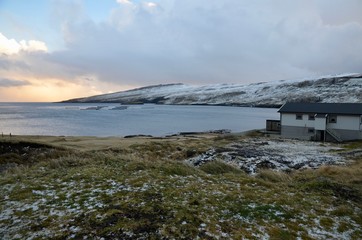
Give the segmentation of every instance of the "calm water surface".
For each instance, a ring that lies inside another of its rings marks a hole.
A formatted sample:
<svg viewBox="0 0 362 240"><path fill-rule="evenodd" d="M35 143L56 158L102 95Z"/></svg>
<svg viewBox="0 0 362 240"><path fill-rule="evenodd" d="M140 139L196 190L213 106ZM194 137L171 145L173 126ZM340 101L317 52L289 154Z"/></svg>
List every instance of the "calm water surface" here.
<svg viewBox="0 0 362 240"><path fill-rule="evenodd" d="M278 119L279 115L276 109L252 108L209 106L185 106L163 105L132 105L124 110L109 110L115 107L119 107L119 104L83 104L61 103L0 103L0 131L5 134L28 135L82 136L121 136L139 134L144 134L156 136L162 136L180 132L228 129L234 132L238 132L256 129L265 128L265 119ZM94 106L103 106L102 110L83 110Z"/></svg>

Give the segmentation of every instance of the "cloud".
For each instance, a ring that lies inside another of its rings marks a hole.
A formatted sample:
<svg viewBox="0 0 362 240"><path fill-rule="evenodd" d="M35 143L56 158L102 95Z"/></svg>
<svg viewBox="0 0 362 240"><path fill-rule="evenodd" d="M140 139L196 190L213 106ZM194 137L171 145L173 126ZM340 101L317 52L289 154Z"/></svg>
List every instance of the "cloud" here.
<svg viewBox="0 0 362 240"><path fill-rule="evenodd" d="M17 80L4 78L0 78L0 88L4 87L8 88L6 87L14 87L30 85L31 84L27 81L23 80Z"/></svg>
<svg viewBox="0 0 362 240"><path fill-rule="evenodd" d="M361 13L362 5L362 1L358 0L350 0L346 1L334 0L318 0L316 2L321 18L325 24L336 25L341 25L353 22L357 23L362 24L362 17Z"/></svg>
<svg viewBox="0 0 362 240"><path fill-rule="evenodd" d="M200 83L265 81L284 78L291 78L337 72L360 71L358 63L362 61L361 44L356 43L362 40L362 27L357 20L347 18L337 26L324 23L326 18L334 18L325 9L326 1L315 1L291 2L279 0L265 3L227 0L223 1L193 1L189 0L179 1L133 2L119 1L120 6L112 12L109 22L97 25L89 21L73 24L69 22L67 26L68 32L77 40L68 43L68 50L52 55L53 60L61 64L77 66L90 71L105 81L124 83L133 83L139 85L170 82ZM149 10L154 7L156 11Z"/></svg>
<svg viewBox="0 0 362 240"><path fill-rule="evenodd" d="M315 0L299 1L277 0L270 1L200 0L165 0L143 1L117 0L117 7L111 10L108 19L95 23L88 17L81 6L65 2L54 6L59 14L53 14L67 48L53 52L46 52L46 44L41 42L19 41L0 36L8 47L0 52L14 55L0 58L0 68L19 72L43 79L56 78L71 82L82 82L88 75L99 82L107 82L114 85L138 86L162 83L181 82L195 84L222 83L245 83L331 74L345 72L361 72L362 52L362 23L359 11L361 4L360 0L351 0L350 4L335 0ZM63 7L73 11L62 11ZM119 89L109 89L115 91Z"/></svg>
<svg viewBox="0 0 362 240"><path fill-rule="evenodd" d="M123 4L132 4L132 2L128 0L115 0L118 2L116 3Z"/></svg>
<svg viewBox="0 0 362 240"><path fill-rule="evenodd" d="M40 41L34 40L28 40L30 41L23 40L19 41L19 42L14 39L10 39L6 38L0 31L0 54L6 54L8 55L17 54L22 51L27 52L32 52L41 51L46 52L48 49L45 43Z"/></svg>

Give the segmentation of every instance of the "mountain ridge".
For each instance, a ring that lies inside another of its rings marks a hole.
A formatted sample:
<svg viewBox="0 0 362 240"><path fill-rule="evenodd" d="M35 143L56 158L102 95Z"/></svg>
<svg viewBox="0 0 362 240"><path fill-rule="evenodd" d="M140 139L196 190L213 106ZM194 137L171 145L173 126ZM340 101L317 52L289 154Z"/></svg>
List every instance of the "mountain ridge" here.
<svg viewBox="0 0 362 240"><path fill-rule="evenodd" d="M287 102L311 102L342 103L346 102L357 103L362 103L362 74L358 73L329 76L291 80L284 80L246 84L217 84L201 86L193 86L180 83L170 84L162 84L143 87L124 91L81 98L70 99L62 102L77 103L119 103L123 104L144 103L179 105L212 105L235 106L274 107L278 107Z"/></svg>

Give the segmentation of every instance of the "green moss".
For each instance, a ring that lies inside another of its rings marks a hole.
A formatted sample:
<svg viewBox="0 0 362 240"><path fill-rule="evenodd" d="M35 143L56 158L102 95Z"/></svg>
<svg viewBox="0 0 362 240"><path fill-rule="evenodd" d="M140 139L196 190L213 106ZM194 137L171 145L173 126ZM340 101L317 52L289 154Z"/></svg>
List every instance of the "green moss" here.
<svg viewBox="0 0 362 240"><path fill-rule="evenodd" d="M333 227L334 223L334 222L331 218L327 217L322 217L319 222L320 222L320 224L324 229L329 230Z"/></svg>
<svg viewBox="0 0 362 240"><path fill-rule="evenodd" d="M10 193L9 198L15 200L19 201L32 199L33 195L33 194L31 189L18 186L16 186L14 190Z"/></svg>
<svg viewBox="0 0 362 240"><path fill-rule="evenodd" d="M19 164L23 163L22 157L15 153L6 153L1 155L0 156L0 164L14 163Z"/></svg>
<svg viewBox="0 0 362 240"><path fill-rule="evenodd" d="M345 205L341 205L339 206L334 210L330 213L332 214L339 217L346 216L350 216L353 212L353 208L352 210L351 206Z"/></svg>
<svg viewBox="0 0 362 240"><path fill-rule="evenodd" d="M276 205L262 204L256 203L242 202L238 201L240 202L234 202L232 206L230 206L231 214L232 214L241 218L255 220L267 220L265 219L276 221L280 221L286 219L291 218L291 215L286 213L286 211L280 206Z"/></svg>
<svg viewBox="0 0 362 240"><path fill-rule="evenodd" d="M277 240L290 240L298 238L296 237L298 236L294 233L285 229L282 229L277 227L273 227L269 230L270 234L270 239Z"/></svg>
<svg viewBox="0 0 362 240"><path fill-rule="evenodd" d="M345 145L345 148L350 149L361 149L362 147L362 141L355 141L353 142L352 142L348 144Z"/></svg>
<svg viewBox="0 0 362 240"><path fill-rule="evenodd" d="M303 184L303 188L310 191L317 191L326 194L334 195L347 200L352 200L357 202L361 202L361 200L362 200L360 191L354 188L344 184L339 183L329 178L322 177L318 177L318 178L308 181Z"/></svg>

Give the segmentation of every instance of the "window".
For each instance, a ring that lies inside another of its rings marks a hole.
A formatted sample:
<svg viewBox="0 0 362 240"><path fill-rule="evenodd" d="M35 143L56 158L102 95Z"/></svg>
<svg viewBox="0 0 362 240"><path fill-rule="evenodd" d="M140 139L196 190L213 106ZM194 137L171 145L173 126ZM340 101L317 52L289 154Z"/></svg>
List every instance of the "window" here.
<svg viewBox="0 0 362 240"><path fill-rule="evenodd" d="M309 114L309 115L308 119L312 121L316 120L315 119L315 114Z"/></svg>
<svg viewBox="0 0 362 240"><path fill-rule="evenodd" d="M337 123L337 115L330 115L329 118L329 123Z"/></svg>
<svg viewBox="0 0 362 240"><path fill-rule="evenodd" d="M314 133L314 128L308 128L308 133Z"/></svg>
<svg viewBox="0 0 362 240"><path fill-rule="evenodd" d="M296 120L303 120L303 114L296 114Z"/></svg>

